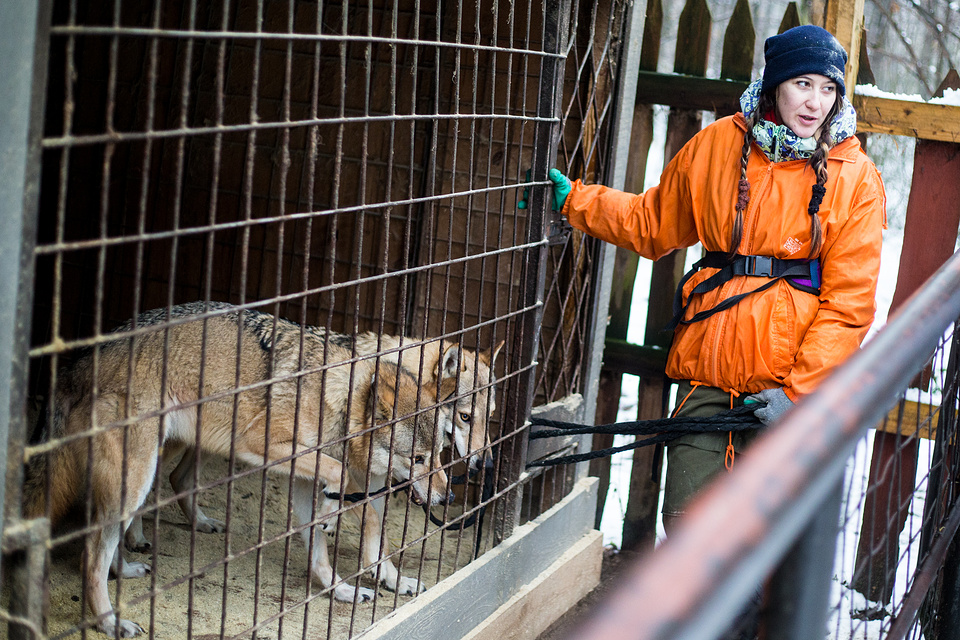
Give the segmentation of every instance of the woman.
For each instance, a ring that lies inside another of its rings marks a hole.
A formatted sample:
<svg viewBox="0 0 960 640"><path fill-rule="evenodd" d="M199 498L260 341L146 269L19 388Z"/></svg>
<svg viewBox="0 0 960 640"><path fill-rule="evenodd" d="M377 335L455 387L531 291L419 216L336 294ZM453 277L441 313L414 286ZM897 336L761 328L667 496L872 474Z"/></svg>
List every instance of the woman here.
<svg viewBox="0 0 960 640"><path fill-rule="evenodd" d="M555 201L572 226L653 260L700 241L707 254L685 278L678 293L676 327L665 373L679 383L677 415L708 416L745 402L757 402L756 414L766 425L775 421L799 399L813 391L829 372L858 348L873 319L886 202L880 175L855 138L856 114L845 97L844 70L847 54L833 35L816 26L800 26L768 39L764 46L765 70L741 97L742 113L715 121L690 140L665 168L659 185L638 196L566 179L558 170L551 171ZM706 434L678 438L669 445L663 514L666 525L681 514L690 497L732 460L754 435Z"/></svg>

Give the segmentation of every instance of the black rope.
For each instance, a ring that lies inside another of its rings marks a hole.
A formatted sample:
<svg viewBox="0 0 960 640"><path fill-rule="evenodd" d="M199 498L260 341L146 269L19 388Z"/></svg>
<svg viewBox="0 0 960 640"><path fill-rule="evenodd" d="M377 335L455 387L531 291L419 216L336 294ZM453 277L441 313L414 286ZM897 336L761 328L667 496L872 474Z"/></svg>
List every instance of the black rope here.
<svg viewBox="0 0 960 640"><path fill-rule="evenodd" d="M493 494L493 460L490 456L485 462L484 466L487 472L484 480L482 492L482 505L478 511L473 513L463 521L461 528L470 528L476 523L478 516L482 519L486 504ZM344 494L324 491L324 496L332 500L342 500L351 503L359 502L368 498L378 496L390 490L390 486L385 486L371 493L359 492ZM450 485L464 484L479 473L480 469L471 469L468 473L451 477ZM440 527L449 527L452 523L447 523L434 516L428 505L424 505L432 523Z"/></svg>
<svg viewBox="0 0 960 640"><path fill-rule="evenodd" d="M734 432L760 428L762 424L753 413L761 405L753 404L733 408L710 417L699 418L686 416L642 421L626 422L592 426L535 418L531 419L531 425L555 427L530 433L530 439L536 439L581 434L613 434L642 436L646 435L650 437L620 446L583 453L551 458L528 463L526 468L576 463L587 461L625 451L669 441L684 435L702 433Z"/></svg>
<svg viewBox="0 0 960 640"><path fill-rule="evenodd" d="M339 495L339 493L323 491L325 497L334 500L338 500L342 499L345 502L355 503L363 500L369 497L374 497L389 491L389 486L385 486L371 493L361 492L352 493Z"/></svg>

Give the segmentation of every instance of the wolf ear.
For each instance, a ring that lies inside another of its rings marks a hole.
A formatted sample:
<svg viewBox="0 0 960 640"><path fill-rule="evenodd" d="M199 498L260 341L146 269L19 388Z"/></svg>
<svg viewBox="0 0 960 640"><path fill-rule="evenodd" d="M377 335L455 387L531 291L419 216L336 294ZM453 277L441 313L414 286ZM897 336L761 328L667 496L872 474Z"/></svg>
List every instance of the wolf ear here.
<svg viewBox="0 0 960 640"><path fill-rule="evenodd" d="M501 350L505 343L505 340L501 340L492 350L485 350L479 353L478 356L482 362L492 369Z"/></svg>
<svg viewBox="0 0 960 640"><path fill-rule="evenodd" d="M461 366L461 353L459 345L454 343L447 347L442 356L435 376L439 379L444 379L454 377L457 375L458 370Z"/></svg>

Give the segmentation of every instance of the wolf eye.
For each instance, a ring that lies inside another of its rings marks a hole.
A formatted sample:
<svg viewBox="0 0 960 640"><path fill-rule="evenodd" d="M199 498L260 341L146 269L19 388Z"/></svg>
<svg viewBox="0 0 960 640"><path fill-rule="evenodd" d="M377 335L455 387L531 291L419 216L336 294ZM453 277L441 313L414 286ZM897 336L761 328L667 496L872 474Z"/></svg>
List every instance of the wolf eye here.
<svg viewBox="0 0 960 640"><path fill-rule="evenodd" d="M414 463L417 464L424 464L425 462L425 458L423 455L419 455L414 457Z"/></svg>
<svg viewBox="0 0 960 640"><path fill-rule="evenodd" d="M471 414L464 412L460 412L459 416L462 422L467 422L467 423L471 422L472 418Z"/></svg>

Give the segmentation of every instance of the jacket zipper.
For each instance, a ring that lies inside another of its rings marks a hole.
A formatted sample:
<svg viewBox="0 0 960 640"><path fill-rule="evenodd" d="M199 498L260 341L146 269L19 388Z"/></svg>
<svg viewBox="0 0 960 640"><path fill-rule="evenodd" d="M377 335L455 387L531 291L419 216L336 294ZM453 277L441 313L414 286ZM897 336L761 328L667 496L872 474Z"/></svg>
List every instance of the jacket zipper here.
<svg viewBox="0 0 960 640"><path fill-rule="evenodd" d="M729 310L714 315L715 322L713 341L711 346L712 374L713 380L719 381L719 358L721 337L725 328ZM754 234L757 221L754 219L759 208L759 197L752 197L744 213L743 227L746 234L741 240L741 245L751 249ZM759 196L764 190L770 179L774 163L768 161L767 167L760 184L751 190L755 196ZM727 292L729 296L736 295L742 292L745 280L740 280L734 292ZM721 290L721 296L725 288L731 284L727 283Z"/></svg>

